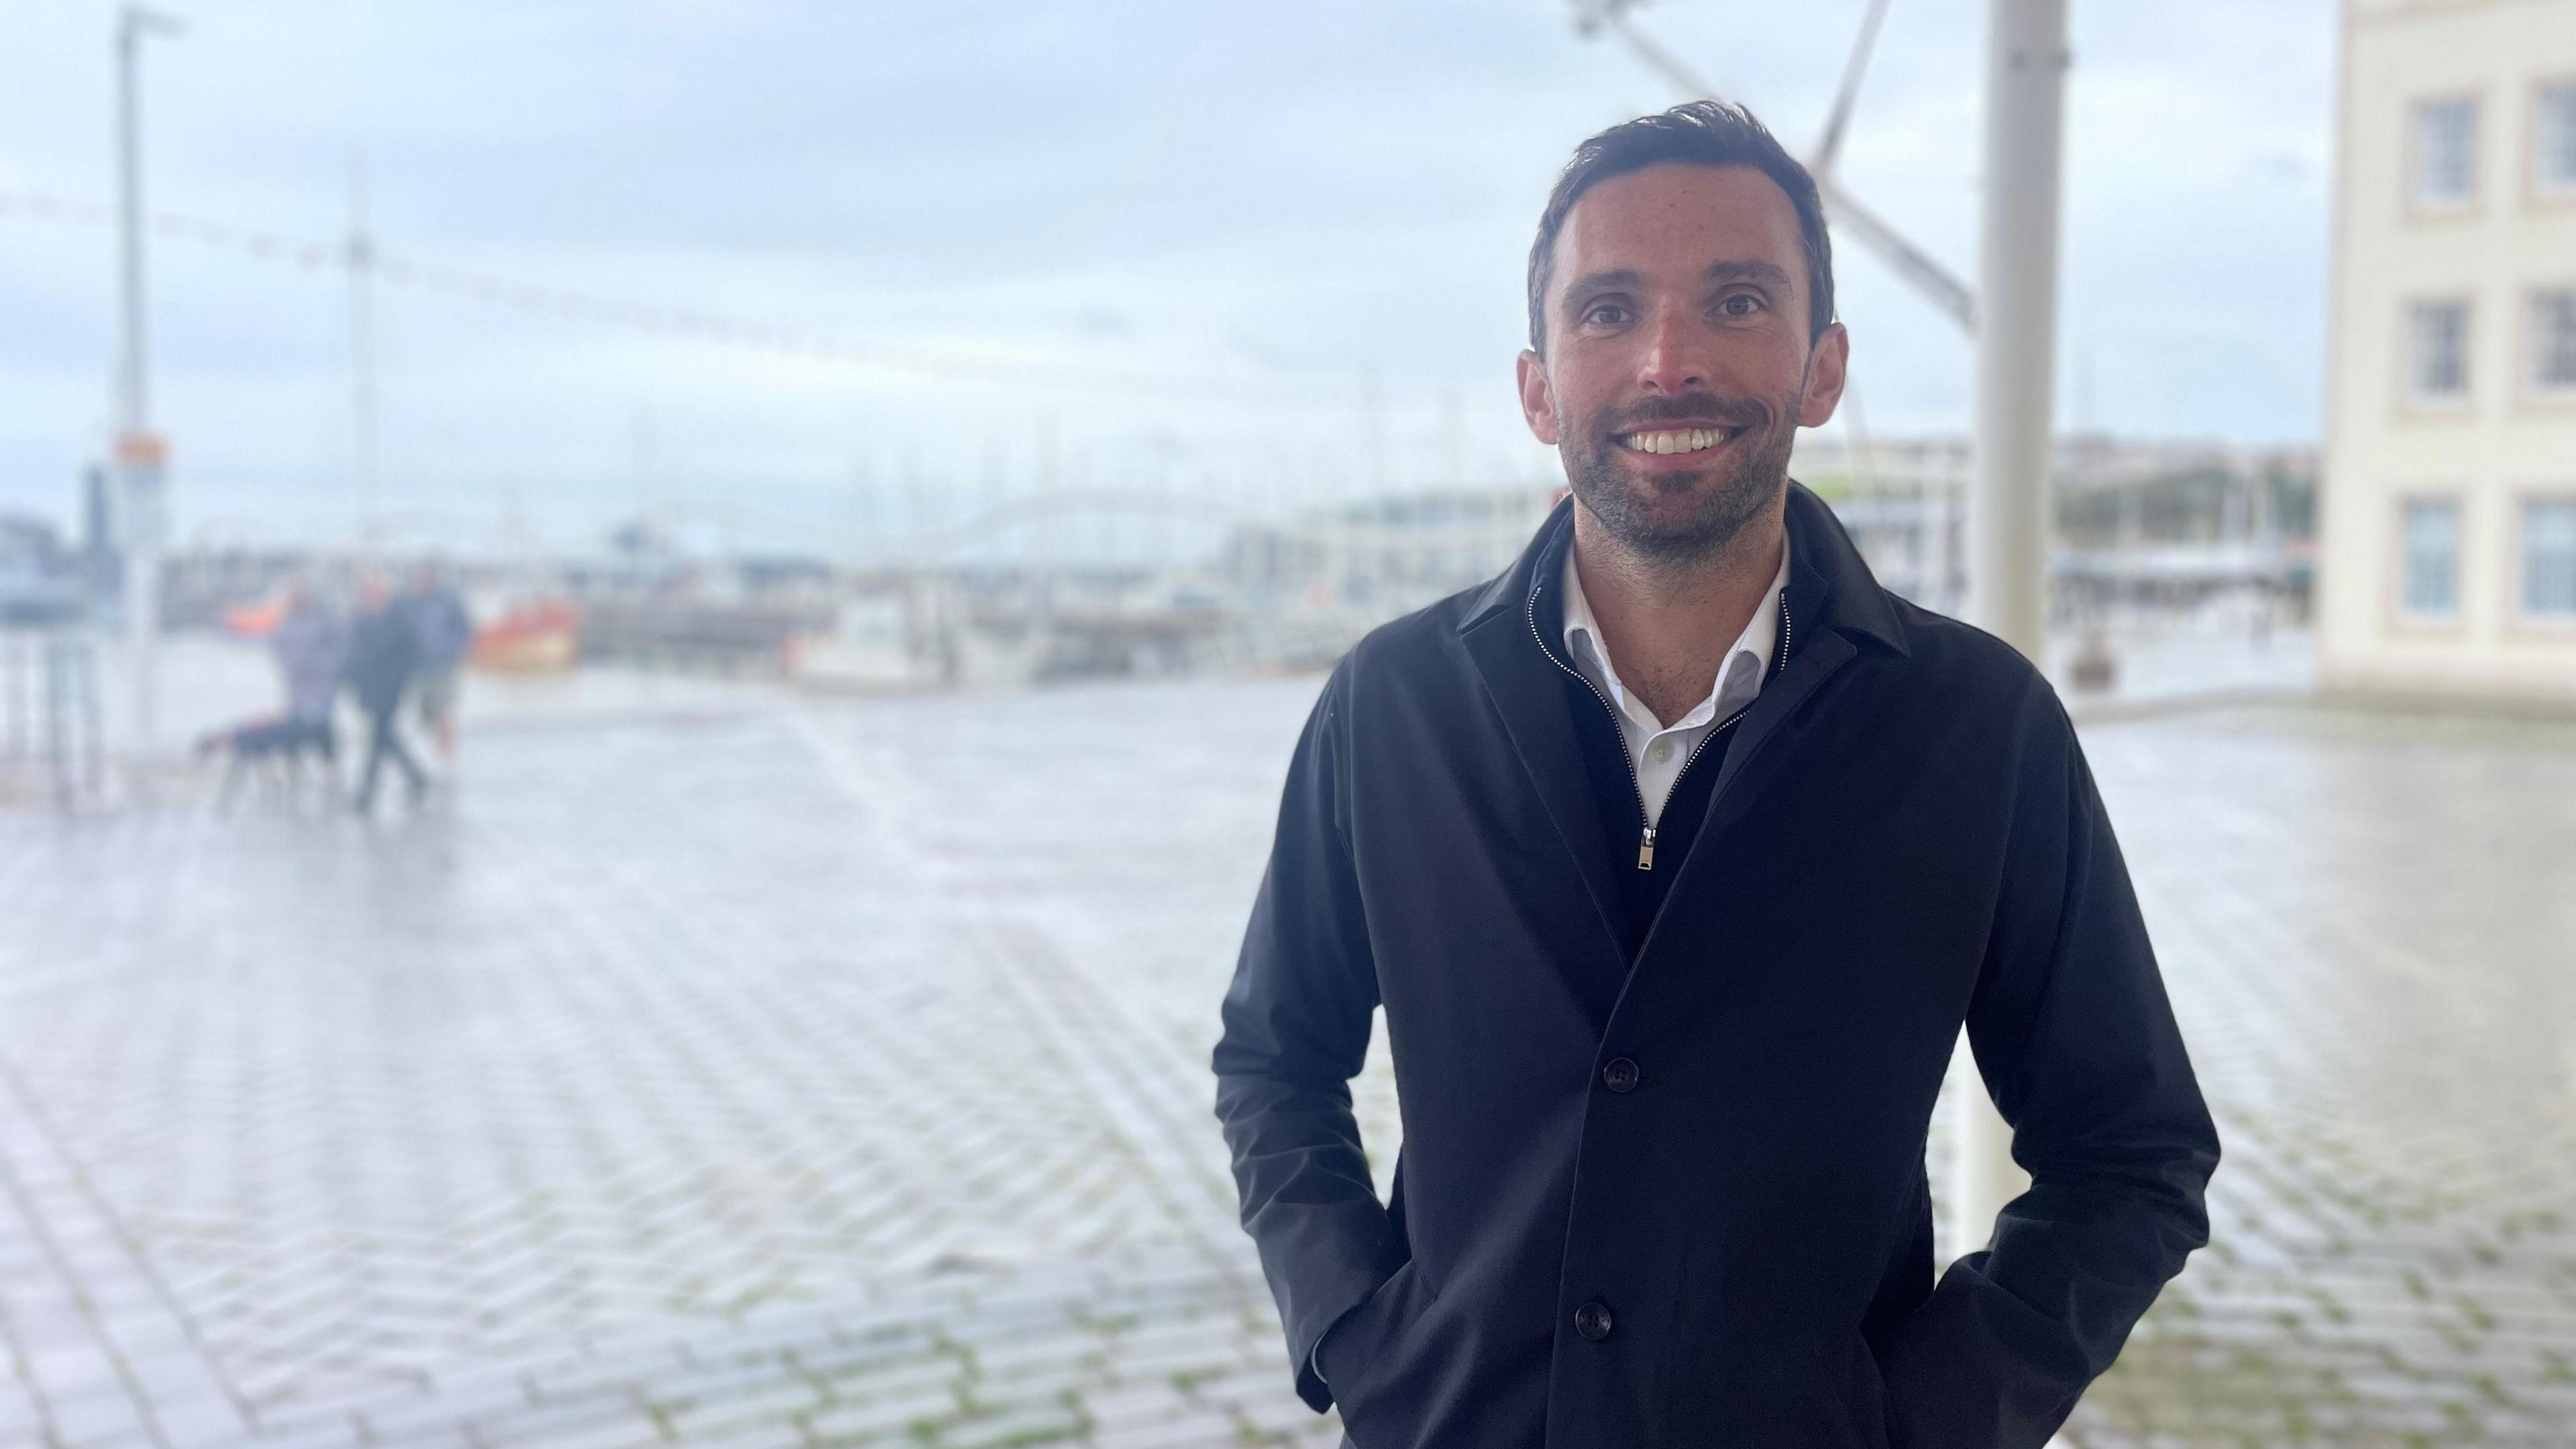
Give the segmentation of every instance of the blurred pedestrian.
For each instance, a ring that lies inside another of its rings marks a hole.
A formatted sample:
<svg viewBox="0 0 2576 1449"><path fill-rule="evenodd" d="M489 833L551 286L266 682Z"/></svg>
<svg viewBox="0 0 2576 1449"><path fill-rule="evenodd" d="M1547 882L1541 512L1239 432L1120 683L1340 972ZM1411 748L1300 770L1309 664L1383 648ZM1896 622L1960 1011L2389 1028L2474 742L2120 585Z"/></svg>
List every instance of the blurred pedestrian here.
<svg viewBox="0 0 2576 1449"><path fill-rule="evenodd" d="M336 788L336 736L332 715L347 656L348 632L338 615L303 583L289 587L281 614L269 642L280 671L285 708L200 736L195 747L200 759L222 754L229 760L216 800L220 809L235 799L247 768L273 762L282 784L291 789L302 780L301 763L308 754L316 759L326 781Z"/></svg>
<svg viewBox="0 0 2576 1449"><path fill-rule="evenodd" d="M473 624L461 598L434 566L424 566L415 573L401 604L412 626L417 651L416 676L417 706L423 726L429 730L442 764L452 762L456 743L455 709L460 669L473 639Z"/></svg>
<svg viewBox="0 0 2576 1449"><path fill-rule="evenodd" d="M307 584L291 585L271 646L280 669L289 719L329 730L332 710L347 660L350 642L347 622Z"/></svg>
<svg viewBox="0 0 2576 1449"><path fill-rule="evenodd" d="M416 673L420 649L409 613L393 598L381 578L369 576L360 584L360 611L353 630L345 677L367 721L367 750L354 803L357 814L371 815L380 770L388 759L404 774L410 802L416 806L427 791L428 775L402 742L399 715L403 698Z"/></svg>
<svg viewBox="0 0 2576 1449"><path fill-rule="evenodd" d="M306 583L291 585L271 646L281 672L286 706L283 721L294 748L318 754L326 774L336 783L336 735L332 712L351 643L346 620Z"/></svg>

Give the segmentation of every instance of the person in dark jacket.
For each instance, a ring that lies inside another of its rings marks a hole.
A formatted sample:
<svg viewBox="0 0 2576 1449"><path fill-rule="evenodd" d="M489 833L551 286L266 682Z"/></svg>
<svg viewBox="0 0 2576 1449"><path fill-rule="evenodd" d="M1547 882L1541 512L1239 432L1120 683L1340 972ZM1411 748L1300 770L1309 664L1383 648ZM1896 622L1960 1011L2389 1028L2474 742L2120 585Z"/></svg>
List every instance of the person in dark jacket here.
<svg viewBox="0 0 2576 1449"><path fill-rule="evenodd" d="M1296 1390L1361 1449L1662 1448L2039 1449L2208 1230L2203 1195L2219 1151L2111 829L2068 718L2042 676L2008 644L1882 590L1827 507L1786 475L1794 429L1831 418L1850 345L1833 315L1829 245L1814 183L1747 112L1706 101L1612 129L1584 144L1550 198L1532 255L1521 399L1534 435L1560 450L1572 489L1503 576L1372 632L1330 672L1298 743L1212 1060L1243 1213L1280 1310ZM1935 1277L1925 1149L1935 1099L1962 1026L2031 1186L2003 1209L1985 1245ZM1378 1199L1348 1092L1383 1006L1404 1129L1387 1200Z"/></svg>
<svg viewBox="0 0 2576 1449"><path fill-rule="evenodd" d="M435 566L424 566L415 573L401 604L414 629L417 658L415 689L419 715L443 765L454 760L456 741L455 713L460 670L474 638L474 625L461 597Z"/></svg>
<svg viewBox="0 0 2576 1449"><path fill-rule="evenodd" d="M427 791L427 774L406 748L400 731L399 710L418 666L418 642L412 620L379 578L369 577L360 584L360 610L352 632L346 676L368 725L367 751L353 805L359 815L371 815L381 768L389 759L403 774L409 799L416 805Z"/></svg>

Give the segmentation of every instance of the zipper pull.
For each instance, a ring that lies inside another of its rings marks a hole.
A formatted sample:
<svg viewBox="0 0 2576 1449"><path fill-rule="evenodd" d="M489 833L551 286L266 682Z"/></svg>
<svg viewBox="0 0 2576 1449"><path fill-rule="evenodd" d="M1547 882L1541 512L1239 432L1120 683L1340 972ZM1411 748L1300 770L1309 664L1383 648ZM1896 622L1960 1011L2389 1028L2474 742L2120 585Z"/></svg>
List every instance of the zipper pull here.
<svg viewBox="0 0 2576 1449"><path fill-rule="evenodd" d="M1636 868L1642 871L1650 871L1653 867L1656 828L1650 825L1643 828L1639 849Z"/></svg>

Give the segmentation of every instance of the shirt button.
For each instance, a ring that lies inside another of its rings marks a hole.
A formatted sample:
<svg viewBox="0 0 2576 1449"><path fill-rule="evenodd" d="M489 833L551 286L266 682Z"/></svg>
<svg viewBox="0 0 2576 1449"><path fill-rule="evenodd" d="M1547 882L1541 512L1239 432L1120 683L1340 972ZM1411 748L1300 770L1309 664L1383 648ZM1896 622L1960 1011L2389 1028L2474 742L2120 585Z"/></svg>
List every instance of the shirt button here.
<svg viewBox="0 0 2576 1449"><path fill-rule="evenodd" d="M1610 1337L1613 1327L1613 1316L1606 1306L1595 1300L1583 1304L1575 1310L1573 1321L1577 1332L1587 1340L1598 1342Z"/></svg>
<svg viewBox="0 0 2576 1449"><path fill-rule="evenodd" d="M1650 749L1648 753L1651 760L1658 763L1666 761L1670 758L1673 750L1672 743L1668 740L1656 742Z"/></svg>
<svg viewBox="0 0 2576 1449"><path fill-rule="evenodd" d="M1603 1083L1611 1092L1624 1094L1633 1090L1641 1079L1640 1069L1632 1060L1623 1057L1612 1060L1604 1065L1602 1072Z"/></svg>

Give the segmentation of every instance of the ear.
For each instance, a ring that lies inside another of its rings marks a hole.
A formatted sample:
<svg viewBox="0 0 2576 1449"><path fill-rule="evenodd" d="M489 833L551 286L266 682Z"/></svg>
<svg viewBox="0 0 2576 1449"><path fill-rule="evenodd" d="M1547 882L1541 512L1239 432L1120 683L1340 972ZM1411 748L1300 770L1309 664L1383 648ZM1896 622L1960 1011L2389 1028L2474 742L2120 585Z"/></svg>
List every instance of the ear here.
<svg viewBox="0 0 2576 1449"><path fill-rule="evenodd" d="M1832 418L1844 389L1847 376L1848 334L1840 323L1830 324L1812 347L1799 409L1798 425L1810 428L1820 427Z"/></svg>
<svg viewBox="0 0 2576 1449"><path fill-rule="evenodd" d="M1543 445L1557 446L1559 439L1552 389L1543 362L1535 351L1524 349L1517 358L1517 377L1519 396L1526 424L1535 438Z"/></svg>

